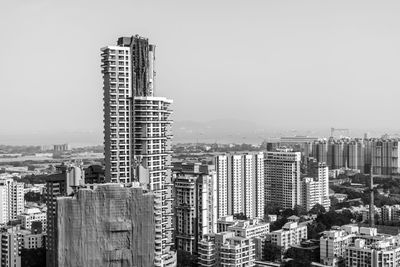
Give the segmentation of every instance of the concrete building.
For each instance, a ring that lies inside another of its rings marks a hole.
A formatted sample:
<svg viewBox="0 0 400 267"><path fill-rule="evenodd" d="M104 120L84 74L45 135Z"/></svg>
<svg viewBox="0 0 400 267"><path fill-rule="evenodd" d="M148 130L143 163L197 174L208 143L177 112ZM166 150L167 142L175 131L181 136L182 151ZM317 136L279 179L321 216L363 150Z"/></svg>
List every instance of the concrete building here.
<svg viewBox="0 0 400 267"><path fill-rule="evenodd" d="M175 233L177 250L181 250L193 254L197 254L197 244L205 234L214 233L217 231L217 210L216 177L215 173L210 175L198 173L182 173L177 173L177 176L174 181L175 197L176 232Z"/></svg>
<svg viewBox="0 0 400 267"><path fill-rule="evenodd" d="M307 239L307 225L303 223L292 222L288 222L283 226L281 230L277 230L272 232L269 234L271 243L275 244L281 247L282 247L282 249L286 250L291 246L295 245L299 245L302 241Z"/></svg>
<svg viewBox="0 0 400 267"><path fill-rule="evenodd" d="M45 238L45 234L43 233L33 233L29 230L20 230L19 235L20 233L21 239L21 247L25 249L36 249L41 248L45 246L44 240Z"/></svg>
<svg viewBox="0 0 400 267"><path fill-rule="evenodd" d="M155 195L151 193L145 193L141 187L125 187L119 184L99 184L89 188L79 188L74 196L57 198L57 231L58 235L57 244L57 261L60 266L70 267L81 266L89 267L106 266L150 266L154 265L155 247L155 221L162 218L159 211L155 212L155 207L161 208L161 201L155 199ZM159 214L159 218L155 218L155 214ZM157 200L160 205L155 206Z"/></svg>
<svg viewBox="0 0 400 267"><path fill-rule="evenodd" d="M328 145L327 141L323 140L319 140L321 141L314 142L312 146L312 156L316 158L318 162L326 162L324 163L328 164Z"/></svg>
<svg viewBox="0 0 400 267"><path fill-rule="evenodd" d="M105 177L113 182L128 183L135 181L162 197L162 222L159 228L163 230L159 240L156 234L156 251L155 262L156 266L176 266L176 254L172 249L174 244L173 237L173 226L172 193L171 156L172 122L170 117L172 112L171 108L172 100L162 97L155 97L155 45L149 44L148 39L137 36L119 38L116 46L109 46L102 48L102 69L104 84L104 115Z"/></svg>
<svg viewBox="0 0 400 267"><path fill-rule="evenodd" d="M346 267L357 266L385 267L396 266L400 266L400 248L399 244L392 243L389 240L379 241L369 245L367 244L366 240L362 239L356 239L354 244L348 246L346 249L345 261Z"/></svg>
<svg viewBox="0 0 400 267"><path fill-rule="evenodd" d="M321 204L321 194L322 196L321 187L319 181L311 177L303 177L301 183L301 204L304 208L307 212L308 211L313 208L315 204Z"/></svg>
<svg viewBox="0 0 400 267"><path fill-rule="evenodd" d="M218 210L218 217L220 218L228 215L232 215L242 213L249 218L262 218L264 215L264 164L263 165L264 157L263 153L246 153L244 154L229 154L216 156L215 161L215 166L217 174Z"/></svg>
<svg viewBox="0 0 400 267"><path fill-rule="evenodd" d="M237 220L234 219L233 215L227 215L229 216L220 217L217 221L217 233L224 232L228 231L228 227L235 224Z"/></svg>
<svg viewBox="0 0 400 267"><path fill-rule="evenodd" d="M204 237L199 244L199 255L198 266L203 267L230 267L255 266L255 246L253 240L250 238L245 238L240 236L236 236L234 232L222 232L222 233L206 235Z"/></svg>
<svg viewBox="0 0 400 267"><path fill-rule="evenodd" d="M271 224L262 222L258 219L252 219L248 220L236 220L233 224L228 226L227 229L228 232L234 232L236 236L239 236L247 238L255 238L261 236L267 235L270 231L270 225Z"/></svg>
<svg viewBox="0 0 400 267"><path fill-rule="evenodd" d="M301 204L300 166L301 152L279 151L277 152L267 152L265 160L265 205L272 206L276 206L282 208L282 209L293 208L297 205Z"/></svg>
<svg viewBox="0 0 400 267"><path fill-rule="evenodd" d="M71 150L70 146L68 145L70 144L55 144L57 145L53 145L53 151L56 152L63 152Z"/></svg>
<svg viewBox="0 0 400 267"><path fill-rule="evenodd" d="M1 245L1 255L0 253L1 261L1 267L21 267L21 237L20 230L18 226L7 226L9 227L2 228L0 233Z"/></svg>
<svg viewBox="0 0 400 267"><path fill-rule="evenodd" d="M303 177L301 183L301 204L307 211L311 209L315 204L321 204L328 211L330 207L329 188L329 172L328 168L324 162L317 162L314 158L309 158L307 165L307 175L310 177Z"/></svg>
<svg viewBox="0 0 400 267"><path fill-rule="evenodd" d="M57 211L57 198L59 197L71 195L75 191L77 187L83 184L84 179L83 170L79 167L71 165L62 165L57 167L58 173L50 175L46 178L46 191L47 221L46 255L46 267L58 267L58 246L57 219L59 215Z"/></svg>
<svg viewBox="0 0 400 267"><path fill-rule="evenodd" d="M106 183L111 181L105 179L105 170L104 166L98 165L91 165L85 169L85 184L89 184Z"/></svg>
<svg viewBox="0 0 400 267"><path fill-rule="evenodd" d="M42 226L42 231L46 233L47 227L47 211L41 211L40 209L36 208L28 208L20 215L22 228L27 229L25 230L30 230L33 222L37 221L41 222Z"/></svg>
<svg viewBox="0 0 400 267"><path fill-rule="evenodd" d="M211 172L215 171L215 167L216 166L198 162L172 162L173 168L173 172L194 173L201 173L208 174Z"/></svg>
<svg viewBox="0 0 400 267"><path fill-rule="evenodd" d="M350 231L346 231L340 228L336 228L329 231L325 231L320 239L320 259L322 264L329 266L338 266L339 262L343 262L345 254L346 248L348 246L352 243L352 241L355 236L355 232Z"/></svg>
<svg viewBox="0 0 400 267"><path fill-rule="evenodd" d="M400 176L400 154L399 143L397 139L381 139L372 141L371 155L372 169L374 175L381 177L385 177L389 178L395 176Z"/></svg>
<svg viewBox="0 0 400 267"><path fill-rule="evenodd" d="M24 210L24 183L17 182L12 179L0 179L0 224L6 224L10 221L17 220L19 216Z"/></svg>
<svg viewBox="0 0 400 267"><path fill-rule="evenodd" d="M352 140L346 145L348 146L347 151L348 155L346 156L348 157L347 161L347 167L351 169L357 169L364 173L365 167L365 159L364 161L365 153L365 145L363 141L362 140L354 139L356 140Z"/></svg>

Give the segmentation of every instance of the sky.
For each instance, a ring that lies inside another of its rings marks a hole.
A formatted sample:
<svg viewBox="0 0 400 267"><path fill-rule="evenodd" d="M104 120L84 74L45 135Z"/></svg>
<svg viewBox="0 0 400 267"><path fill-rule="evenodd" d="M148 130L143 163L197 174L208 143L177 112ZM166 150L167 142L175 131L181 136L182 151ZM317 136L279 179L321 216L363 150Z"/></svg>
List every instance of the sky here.
<svg viewBox="0 0 400 267"><path fill-rule="evenodd" d="M174 99L174 120L179 121L207 121L223 119L236 119L256 123L264 128L301 129L355 128L360 129L398 129L400 89L400 1L280 1L229 1L221 0L183 1L171 0L167 1L101 0L89 1L17 0L3 2L0 12L0 133L13 134L85 131L101 133L103 128L101 59L99 48L115 44L118 37L138 34L149 38L150 42L156 44L156 95Z"/></svg>

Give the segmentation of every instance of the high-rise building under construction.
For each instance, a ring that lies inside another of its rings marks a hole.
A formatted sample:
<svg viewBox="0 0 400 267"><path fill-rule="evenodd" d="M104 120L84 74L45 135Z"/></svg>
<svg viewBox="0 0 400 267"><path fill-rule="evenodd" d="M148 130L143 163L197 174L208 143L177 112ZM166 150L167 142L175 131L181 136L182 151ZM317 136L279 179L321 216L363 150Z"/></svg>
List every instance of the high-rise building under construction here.
<svg viewBox="0 0 400 267"><path fill-rule="evenodd" d="M148 39L137 36L119 38L116 46L108 46L101 49L102 63L102 70L104 82L104 134L106 178L114 182L128 184L132 182L138 182L144 187L162 197L162 220L156 225L155 250L155 266L174 266L176 262L176 253L171 249L173 245L173 225L171 163L171 140L172 136L171 129L172 122L170 118L172 100L162 97L155 97L155 45L149 44Z"/></svg>

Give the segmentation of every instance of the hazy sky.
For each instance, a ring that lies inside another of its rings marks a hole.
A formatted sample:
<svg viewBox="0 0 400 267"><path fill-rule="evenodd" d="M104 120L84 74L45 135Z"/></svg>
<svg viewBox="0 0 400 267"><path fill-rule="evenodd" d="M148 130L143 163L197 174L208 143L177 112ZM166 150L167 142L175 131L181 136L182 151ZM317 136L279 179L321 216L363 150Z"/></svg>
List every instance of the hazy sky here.
<svg viewBox="0 0 400 267"><path fill-rule="evenodd" d="M256 122L267 127L302 128L346 127L351 128L398 128L400 89L400 1L217 1L213 0L201 1L110 1L98 0L94 1L17 0L2 2L0 12L0 131L9 133L78 130L102 131L102 78L100 70L100 47L113 45L119 36L137 34L148 37L156 46L157 95L174 99L175 119L201 121L225 118L235 118Z"/></svg>

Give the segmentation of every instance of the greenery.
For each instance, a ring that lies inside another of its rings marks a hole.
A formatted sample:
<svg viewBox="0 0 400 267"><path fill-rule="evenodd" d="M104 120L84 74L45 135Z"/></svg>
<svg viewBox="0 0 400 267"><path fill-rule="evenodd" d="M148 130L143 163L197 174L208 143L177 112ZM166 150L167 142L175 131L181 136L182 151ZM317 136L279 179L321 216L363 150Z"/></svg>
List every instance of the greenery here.
<svg viewBox="0 0 400 267"><path fill-rule="evenodd" d="M233 215L234 219L241 220L248 220L248 217L243 213L238 213Z"/></svg>
<svg viewBox="0 0 400 267"><path fill-rule="evenodd" d="M25 201L32 202L44 202L44 198L43 197L40 193L32 192L27 192L24 197Z"/></svg>
<svg viewBox="0 0 400 267"><path fill-rule="evenodd" d="M21 266L24 267L41 267L46 266L46 252L45 248L31 249L26 249L22 248L21 255Z"/></svg>
<svg viewBox="0 0 400 267"><path fill-rule="evenodd" d="M177 253L177 257L178 261L177 263L177 267L196 267L197 265L197 257L194 255L192 255L186 251L178 250Z"/></svg>
<svg viewBox="0 0 400 267"><path fill-rule="evenodd" d="M47 175L29 175L22 178L14 177L13 179L19 182L23 182L25 183L32 184L45 183Z"/></svg>
<svg viewBox="0 0 400 267"><path fill-rule="evenodd" d="M265 259L262 260L275 262L277 261L280 261L282 257L282 248L279 246L275 244L266 242L264 247L264 251Z"/></svg>
<svg viewBox="0 0 400 267"><path fill-rule="evenodd" d="M320 204L318 203L316 204L315 204L309 212L311 214L319 214L324 213L326 212L325 208Z"/></svg>

